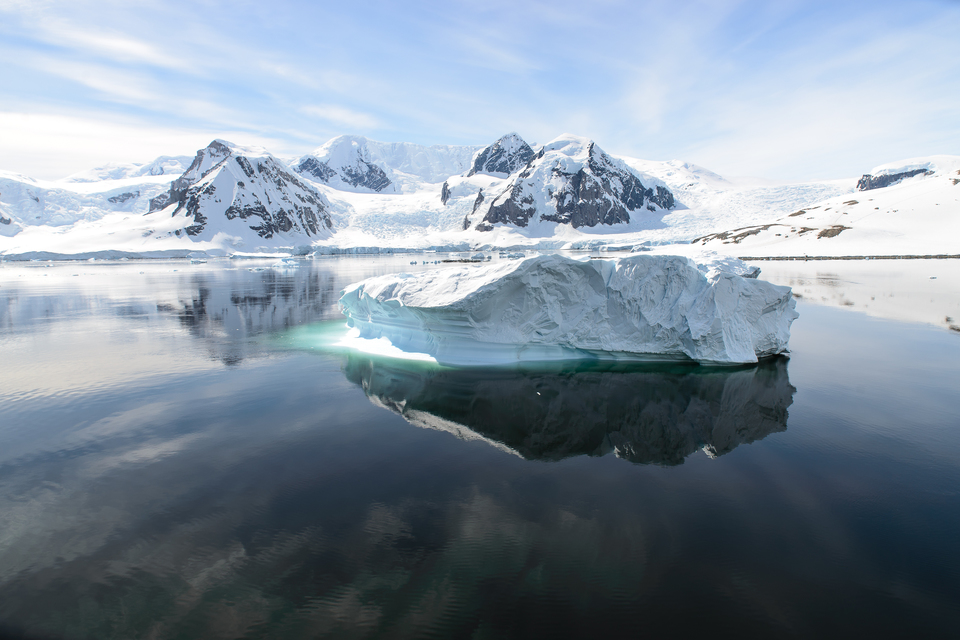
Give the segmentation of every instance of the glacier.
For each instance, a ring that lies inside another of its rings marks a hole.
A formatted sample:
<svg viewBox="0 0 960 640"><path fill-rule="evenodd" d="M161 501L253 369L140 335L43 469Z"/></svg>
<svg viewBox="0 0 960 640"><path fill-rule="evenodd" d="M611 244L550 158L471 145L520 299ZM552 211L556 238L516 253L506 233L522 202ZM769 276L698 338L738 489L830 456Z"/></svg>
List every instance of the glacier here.
<svg viewBox="0 0 960 640"><path fill-rule="evenodd" d="M755 271L735 259L697 261L681 256L638 254L612 259L576 259L559 255L545 255L475 267L458 267L414 274L402 273L375 277L347 286L340 297L340 309L347 317L351 340L377 342L404 353L426 355L443 365L464 366L575 359L695 361L704 364L731 365L755 363L762 357L787 353L790 325L798 316L790 288L757 280Z"/></svg>

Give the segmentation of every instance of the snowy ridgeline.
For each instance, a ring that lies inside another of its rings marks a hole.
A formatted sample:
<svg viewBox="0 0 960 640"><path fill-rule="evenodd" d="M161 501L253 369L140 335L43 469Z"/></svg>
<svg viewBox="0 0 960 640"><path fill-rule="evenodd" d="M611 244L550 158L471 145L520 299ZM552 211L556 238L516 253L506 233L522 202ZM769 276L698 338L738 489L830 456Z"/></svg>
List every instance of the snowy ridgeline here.
<svg viewBox="0 0 960 640"><path fill-rule="evenodd" d="M0 170L0 255L17 260L34 254L68 257L115 251L128 256L149 256L165 252L204 252L208 255L300 248L326 253L374 249L417 250L440 247L553 249L622 249L645 245L697 243L728 254L744 256L808 255L956 254L955 238L960 231L960 156L932 156L879 166L859 178L779 185L737 182L683 161L658 162L611 156L590 140L566 133L543 145L529 144L513 132L485 147L378 142L359 136L338 136L307 155L285 161L262 149L217 140L190 156L161 157L148 164L113 164L55 181L41 181Z"/></svg>
<svg viewBox="0 0 960 640"><path fill-rule="evenodd" d="M352 329L348 342L363 350L396 349L408 354L425 354L443 365L476 365L589 358L620 360L683 360L725 365L755 363L759 358L787 351L790 325L797 316L790 288L756 280L756 272L739 261L729 259L699 264L683 256L635 255L609 260L577 260L554 254L489 266L446 269L416 274L394 274L372 278L346 288L339 303Z"/></svg>

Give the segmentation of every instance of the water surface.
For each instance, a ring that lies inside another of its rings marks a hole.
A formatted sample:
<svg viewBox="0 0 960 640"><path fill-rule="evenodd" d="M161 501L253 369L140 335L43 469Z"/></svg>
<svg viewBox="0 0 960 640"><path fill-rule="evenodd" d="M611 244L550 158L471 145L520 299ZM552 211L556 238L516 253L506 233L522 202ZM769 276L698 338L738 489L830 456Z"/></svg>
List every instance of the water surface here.
<svg viewBox="0 0 960 640"><path fill-rule="evenodd" d="M744 368L718 370L687 365L606 367L565 363L540 368L460 370L329 352L302 344L303 331L339 323L336 301L341 286L367 275L413 269L406 257L306 260L298 269L272 268L269 262L36 263L0 265L0 632L40 638L589 637L715 633L720 629L768 637L899 635L953 637L960 614L960 334L942 325L895 321L799 298L790 356ZM830 263L840 287L870 277ZM878 276L869 286L897 288Z"/></svg>

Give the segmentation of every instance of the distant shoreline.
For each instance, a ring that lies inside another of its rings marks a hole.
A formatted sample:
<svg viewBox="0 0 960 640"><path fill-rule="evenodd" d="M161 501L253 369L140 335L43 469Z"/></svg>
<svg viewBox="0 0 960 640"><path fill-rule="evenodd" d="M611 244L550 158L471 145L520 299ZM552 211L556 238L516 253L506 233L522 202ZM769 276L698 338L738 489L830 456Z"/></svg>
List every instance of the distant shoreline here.
<svg viewBox="0 0 960 640"><path fill-rule="evenodd" d="M842 256L737 256L740 260L747 261L800 261L823 260L895 260L918 259L960 259L960 254L931 254L927 255L907 254L902 255L864 255Z"/></svg>

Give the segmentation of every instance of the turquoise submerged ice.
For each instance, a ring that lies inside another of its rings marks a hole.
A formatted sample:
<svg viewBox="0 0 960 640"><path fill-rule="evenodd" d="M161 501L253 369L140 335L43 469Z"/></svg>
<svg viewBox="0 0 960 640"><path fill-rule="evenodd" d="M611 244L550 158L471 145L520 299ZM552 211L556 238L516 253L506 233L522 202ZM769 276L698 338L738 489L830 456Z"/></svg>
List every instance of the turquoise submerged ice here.
<svg viewBox="0 0 960 640"><path fill-rule="evenodd" d="M427 354L445 365L475 365L581 358L652 360L689 360L714 364L744 364L787 351L791 323L798 316L790 288L756 280L756 273L737 260L725 259L699 263L685 257L641 254L606 260L573 259L558 255L537 256L520 261L376 277L348 286L343 293L339 304L359 339L385 339L402 352Z"/></svg>

